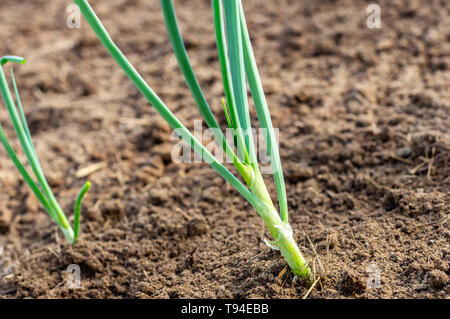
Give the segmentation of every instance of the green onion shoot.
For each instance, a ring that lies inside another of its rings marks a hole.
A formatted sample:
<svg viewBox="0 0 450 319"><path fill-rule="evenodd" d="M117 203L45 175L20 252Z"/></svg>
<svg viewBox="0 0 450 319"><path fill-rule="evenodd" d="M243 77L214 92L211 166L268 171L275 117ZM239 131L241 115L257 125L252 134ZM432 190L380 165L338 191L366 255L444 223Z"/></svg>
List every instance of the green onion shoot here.
<svg viewBox="0 0 450 319"><path fill-rule="evenodd" d="M288 218L288 209L285 185L278 147L267 103L252 48L241 1L237 0L212 0L212 7L216 40L225 96L223 106L228 125L235 135L234 144L230 145L226 139L209 106L199 85L189 60L178 25L172 0L160 0L170 40L181 70L189 88L206 123L214 132L216 141L222 148L226 156L234 165L246 184L246 186L207 150L176 117L146 82L112 40L87 0L74 0L83 15L106 49L138 89L163 118L214 170L234 187L254 208L264 221L274 240L266 243L271 247L280 250L295 276L297 276L307 282L311 282L311 271L296 243ZM266 130L265 142L270 160L278 197L279 213L275 207L265 184L257 160L252 133L247 92L247 81L249 86L261 128Z"/></svg>
<svg viewBox="0 0 450 319"><path fill-rule="evenodd" d="M65 214L56 199L46 179L42 169L34 146L32 140L30 132L25 116L14 75L13 67L10 74L14 92L16 98L17 108L14 101L2 66L8 62L21 64L25 64L25 59L17 56L5 56L0 59L0 86L1 94L13 126L29 164L31 168L32 173L28 172L27 168L22 163L8 140L0 123L0 139L8 155L32 191L41 203L54 222L59 226L70 245L77 242L79 234L79 227L82 201L91 184L88 182L85 183L76 201L74 213L74 228L71 227Z"/></svg>

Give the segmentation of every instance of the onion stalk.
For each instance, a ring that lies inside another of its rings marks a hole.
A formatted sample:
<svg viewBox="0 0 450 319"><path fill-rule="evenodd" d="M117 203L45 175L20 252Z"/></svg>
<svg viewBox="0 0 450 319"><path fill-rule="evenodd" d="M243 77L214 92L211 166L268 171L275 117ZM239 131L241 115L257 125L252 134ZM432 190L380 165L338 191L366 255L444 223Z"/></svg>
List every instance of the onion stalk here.
<svg viewBox="0 0 450 319"><path fill-rule="evenodd" d="M224 5L221 0L212 0L214 23L218 52L226 100L222 102L229 127L236 137L232 146L226 140L199 85L189 60L177 22L172 0L160 0L171 44L188 86L207 125L212 129L217 143L221 146L226 155L232 162L247 185L246 186L205 148L177 118L151 88L112 40L87 0L74 0L83 15L106 49L138 89L163 118L191 147L199 155L221 176L233 186L255 209L264 221L274 240L266 243L271 247L280 250L294 274L307 282L311 283L311 271L296 243L288 218L288 209L284 179L279 152L269 111L251 45L241 0L225 0ZM256 156L251 127L246 84L247 78L261 127L267 130L265 139L277 191L280 210L280 215L275 207L262 177ZM230 111L228 115L227 104Z"/></svg>
<svg viewBox="0 0 450 319"><path fill-rule="evenodd" d="M0 140L9 156L29 187L41 203L50 216L60 228L69 244L75 244L78 239L82 201L91 184L87 181L82 188L77 198L74 211L74 227L72 228L65 214L56 199L46 179L40 164L38 156L35 149L27 123L12 68L10 74L14 92L16 97L17 107L14 101L2 66L8 62L21 64L25 64L25 59L17 56L5 56L0 59L0 88L2 97L7 109L14 128L32 171L37 181L35 180L22 163L8 140L0 123Z"/></svg>

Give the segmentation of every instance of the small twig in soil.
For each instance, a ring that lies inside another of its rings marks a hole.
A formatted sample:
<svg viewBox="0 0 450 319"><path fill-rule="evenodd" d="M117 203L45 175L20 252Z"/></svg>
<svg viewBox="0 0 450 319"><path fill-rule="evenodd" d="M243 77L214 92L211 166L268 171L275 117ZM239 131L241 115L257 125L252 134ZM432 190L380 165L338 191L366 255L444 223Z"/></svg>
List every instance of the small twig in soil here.
<svg viewBox="0 0 450 319"><path fill-rule="evenodd" d="M329 236L330 232L328 228L328 231L326 239L326 256L327 256L326 260L326 264L325 269L324 278L326 278L328 274L329 268L330 250L329 251L330 245L330 240ZM322 287L322 282L321 280L321 284L323 291L325 288L325 282L324 282Z"/></svg>
<svg viewBox="0 0 450 319"><path fill-rule="evenodd" d="M50 247L47 247L48 250L54 255L55 255L55 257L59 258L60 257L59 254Z"/></svg>
<svg viewBox="0 0 450 319"><path fill-rule="evenodd" d="M283 268L283 269L278 276L278 279L281 281L283 277L284 273L285 275L288 269L288 267L287 267ZM289 276L285 276L287 277L282 282L281 287L284 287L287 282L289 278Z"/></svg>
<svg viewBox="0 0 450 319"><path fill-rule="evenodd" d="M122 123L133 125L147 126L151 126L152 124L151 120L146 118L135 118L125 117L121 117L120 119L119 117L119 122Z"/></svg>
<svg viewBox="0 0 450 319"><path fill-rule="evenodd" d="M413 165L414 163L413 161L406 159L400 157L392 153L389 153L388 156L389 157L396 160L400 161L406 164Z"/></svg>
<svg viewBox="0 0 450 319"><path fill-rule="evenodd" d="M317 278L305 294L302 298L302 299L306 299L309 295L310 293L314 288L317 283L322 278L318 277L320 278Z"/></svg>
<svg viewBox="0 0 450 319"><path fill-rule="evenodd" d="M427 173L427 179L430 180L431 180L431 172L435 156L436 148L437 147L433 147L432 150L431 159L430 157Z"/></svg>
<svg viewBox="0 0 450 319"><path fill-rule="evenodd" d="M92 209L92 211L96 211L98 210L102 203L101 199L98 199L95 203Z"/></svg>
<svg viewBox="0 0 450 319"><path fill-rule="evenodd" d="M382 185L373 180L370 176L366 175L364 175L364 178L371 184L375 187L379 189L390 190L391 190L390 188Z"/></svg>
<svg viewBox="0 0 450 319"><path fill-rule="evenodd" d="M430 222L417 225L416 227L420 228L424 227L431 226L443 223L447 221L448 217L449 216L445 216L445 217Z"/></svg>
<svg viewBox="0 0 450 319"><path fill-rule="evenodd" d="M319 255L318 254L316 249L311 239L306 233L304 230L304 234L308 240L310 244L314 254L313 265L313 278L316 278L316 273L315 260L317 260L319 266L320 274L318 277L319 279L321 276L325 276L325 271ZM320 280L321 288L323 289L322 283Z"/></svg>
<svg viewBox="0 0 450 319"><path fill-rule="evenodd" d="M106 165L106 163L102 162L98 162L100 163L95 163L88 166L80 169L75 173L75 177L78 178L82 178L86 177L99 170L103 169Z"/></svg>
<svg viewBox="0 0 450 319"><path fill-rule="evenodd" d="M121 165L122 161L118 153L116 153L115 156L117 164L116 177L122 189L125 183L123 175L123 170L122 172Z"/></svg>
<svg viewBox="0 0 450 319"><path fill-rule="evenodd" d="M188 222L190 219L190 217L182 210L178 207L176 207L175 209L175 213L176 212L183 216L183 218L185 218Z"/></svg>
<svg viewBox="0 0 450 319"><path fill-rule="evenodd" d="M412 169L410 170L410 174L411 174L415 175L417 171L423 167L427 164L428 164L429 159L428 161L428 159L424 159L422 162Z"/></svg>
<svg viewBox="0 0 450 319"><path fill-rule="evenodd" d="M283 268L280 272L277 277L279 281L282 281L283 277L287 270L288 269L287 266Z"/></svg>

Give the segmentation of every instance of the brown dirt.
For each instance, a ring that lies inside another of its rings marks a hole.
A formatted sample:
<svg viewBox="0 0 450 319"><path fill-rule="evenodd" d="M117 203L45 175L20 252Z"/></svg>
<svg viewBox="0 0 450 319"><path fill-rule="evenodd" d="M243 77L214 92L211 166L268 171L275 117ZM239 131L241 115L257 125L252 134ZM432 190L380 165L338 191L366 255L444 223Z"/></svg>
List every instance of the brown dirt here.
<svg viewBox="0 0 450 319"><path fill-rule="evenodd" d="M0 297L121 298L301 298L307 289L294 281L280 255L266 247L262 239L268 234L256 212L205 164L173 164L170 158L171 131L120 71L83 20L81 29L65 28L67 1L3 1L0 11L0 54L24 55L29 62L15 69L36 146L47 176L66 212L71 212L75 197L86 177L77 177L81 169L104 162L87 176L94 185L85 202L82 219L82 241L70 248L13 168L4 151L0 149L0 242L2 246ZM450 23L448 1L381 1L382 29L366 28L366 1L267 1L245 0L247 19L275 126L280 128L281 154L286 174L292 228L303 252L322 278L308 298L424 298L449 298L449 191ZM93 5L116 41L166 103L189 128L200 116L186 87L169 44L158 1L97 0ZM226 123L219 103L223 93L216 52L209 1L176 2L177 11L193 65L206 95L222 124ZM70 289L65 286L67 266L76 262L82 270L82 289ZM368 265L377 264L381 273L381 288L367 288ZM6 130L13 136L3 107L0 116ZM316 256L307 237L315 245Z"/></svg>

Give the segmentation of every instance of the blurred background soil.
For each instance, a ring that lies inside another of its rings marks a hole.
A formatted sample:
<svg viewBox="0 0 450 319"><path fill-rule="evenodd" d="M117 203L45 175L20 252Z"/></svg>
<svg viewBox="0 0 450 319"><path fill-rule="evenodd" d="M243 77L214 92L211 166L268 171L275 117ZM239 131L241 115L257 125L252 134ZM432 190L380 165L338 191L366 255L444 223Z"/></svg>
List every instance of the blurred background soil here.
<svg viewBox="0 0 450 319"><path fill-rule="evenodd" d="M49 181L66 212L71 215L76 195L87 178L93 183L82 211L82 236L80 244L70 247L32 194L1 147L0 156L0 298L302 298L308 289L294 280L279 252L270 250L262 240L269 235L255 211L206 164L174 164L171 159L171 130L114 63L83 19L81 29L66 28L68 1L29 1L3 0L0 10L0 55L12 54L27 57L27 65L14 67L37 151ZM382 29L369 29L366 25L368 1L270 1L244 0L244 6L254 49L275 126L280 129L281 155L287 181L291 223L299 245L320 279L307 298L449 298L450 292L448 281L450 254L449 209L450 11L449 1L380 1ZM156 92L189 128L201 117L181 75L170 46L158 0L101 0L90 1L112 36ZM215 44L210 0L174 1L188 53L207 99L224 128L226 123L220 101L224 94ZM74 263L81 267L81 289L68 289L66 267ZM2 103L0 120L16 148L18 144ZM380 282L377 288L370 284L372 269L379 270ZM269 175L270 193L276 194Z"/></svg>

